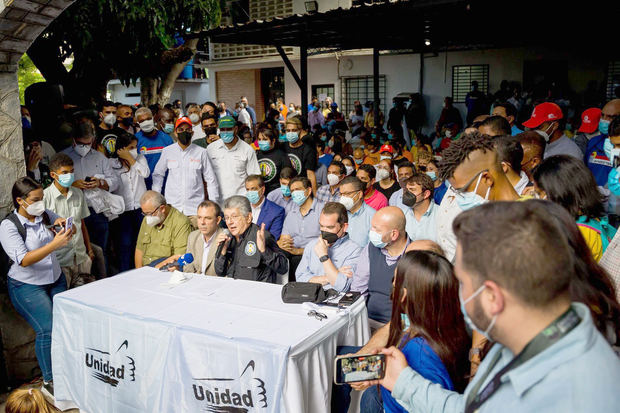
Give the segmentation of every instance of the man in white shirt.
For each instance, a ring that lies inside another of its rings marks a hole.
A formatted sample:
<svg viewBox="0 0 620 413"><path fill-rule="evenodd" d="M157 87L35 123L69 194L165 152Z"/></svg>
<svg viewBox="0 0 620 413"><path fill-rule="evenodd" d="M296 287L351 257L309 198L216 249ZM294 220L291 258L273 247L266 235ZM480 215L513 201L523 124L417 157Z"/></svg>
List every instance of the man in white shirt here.
<svg viewBox="0 0 620 413"><path fill-rule="evenodd" d="M199 105L195 104L189 104L187 107L187 116L190 120L192 124L193 134L192 141L203 138L206 136L204 131L202 127L201 118L201 109Z"/></svg>
<svg viewBox="0 0 620 413"><path fill-rule="evenodd" d="M168 203L190 218L192 225L197 228L196 215L198 205L208 197L217 202L219 195L218 183L215 178L211 164L205 149L191 143L193 133L191 119L182 116L175 124L175 134L177 138L177 143L164 148L160 159L153 172L153 190L161 193L163 183L166 172L168 172L168 176L165 189L165 193Z"/></svg>
<svg viewBox="0 0 620 413"><path fill-rule="evenodd" d="M239 105L238 121L245 125L246 126L251 129L252 127L252 122L251 117L249 113L246 108L246 104L244 102L240 102Z"/></svg>
<svg viewBox="0 0 620 413"><path fill-rule="evenodd" d="M260 175L261 173L255 152L253 148L237 136L238 128L234 119L231 115L219 118L220 139L209 144L206 150L210 161L213 166L215 174L220 190L220 198L222 201L234 195L245 195L246 191L245 186L245 179L250 175Z"/></svg>

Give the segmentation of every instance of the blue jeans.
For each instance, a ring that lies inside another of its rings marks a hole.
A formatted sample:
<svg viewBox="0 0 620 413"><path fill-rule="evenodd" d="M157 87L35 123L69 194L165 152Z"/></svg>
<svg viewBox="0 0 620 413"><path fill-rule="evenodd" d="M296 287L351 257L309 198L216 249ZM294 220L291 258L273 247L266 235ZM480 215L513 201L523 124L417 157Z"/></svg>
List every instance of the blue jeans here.
<svg viewBox="0 0 620 413"><path fill-rule="evenodd" d="M104 251L104 256L107 249L107 244L109 233L109 222L107 218L101 213L96 213L93 208L89 207L90 215L86 218L84 220L88 230L89 237L91 242L101 247Z"/></svg>
<svg viewBox="0 0 620 413"><path fill-rule="evenodd" d="M333 385L332 388L331 413L346 413L349 408L351 400L350 393L352 389L350 385L346 384L342 385ZM384 412L382 400L379 392L376 386L372 386L366 389L362 395L360 403L360 413L380 413ZM337 355L353 354L359 351L362 347L348 346L341 346L337 348Z"/></svg>
<svg viewBox="0 0 620 413"><path fill-rule="evenodd" d="M138 235L143 216L140 209L127 211L122 214L116 219L110 222L111 231L114 248L118 262L118 271L123 272L134 268L134 254Z"/></svg>
<svg viewBox="0 0 620 413"><path fill-rule="evenodd" d="M51 346L52 320L52 301L55 294L66 291L66 280L64 274L61 274L57 281L52 284L42 285L34 285L21 282L8 277L8 290L10 299L17 311L32 327L36 333L35 348L35 353L45 381L52 381Z"/></svg>

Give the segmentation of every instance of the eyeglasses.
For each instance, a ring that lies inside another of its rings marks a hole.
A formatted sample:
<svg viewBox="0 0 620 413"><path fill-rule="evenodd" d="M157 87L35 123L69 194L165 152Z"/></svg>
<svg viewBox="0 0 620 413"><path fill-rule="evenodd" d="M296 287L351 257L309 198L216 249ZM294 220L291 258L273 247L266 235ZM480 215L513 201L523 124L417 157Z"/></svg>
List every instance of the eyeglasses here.
<svg viewBox="0 0 620 413"><path fill-rule="evenodd" d="M340 192L341 197L342 196L351 197L356 195L356 194L361 191L352 191L348 192Z"/></svg>
<svg viewBox="0 0 620 413"><path fill-rule="evenodd" d="M328 318L326 314L318 312L314 310L312 310L307 313L307 315L310 317L315 317L317 320L322 321Z"/></svg>
<svg viewBox="0 0 620 413"><path fill-rule="evenodd" d="M230 216L224 216L224 221L226 222L237 221L244 216L240 215L232 215Z"/></svg>
<svg viewBox="0 0 620 413"><path fill-rule="evenodd" d="M458 188L453 187L454 192L459 196L463 196L467 191L467 190L474 180L478 178L482 173L487 172L490 170L486 169L479 172L472 177L470 181L469 181L464 185L462 187Z"/></svg>
<svg viewBox="0 0 620 413"><path fill-rule="evenodd" d="M159 210L159 208L164 204L160 204L159 206L155 208L152 212L148 213L141 211L141 214L144 216L152 216L153 214Z"/></svg>

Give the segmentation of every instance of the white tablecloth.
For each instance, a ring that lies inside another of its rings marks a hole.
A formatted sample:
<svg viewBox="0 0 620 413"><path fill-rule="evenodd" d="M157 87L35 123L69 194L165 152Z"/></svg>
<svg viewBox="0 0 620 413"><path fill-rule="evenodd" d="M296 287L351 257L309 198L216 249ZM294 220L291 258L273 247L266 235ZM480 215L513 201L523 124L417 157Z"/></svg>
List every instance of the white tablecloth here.
<svg viewBox="0 0 620 413"><path fill-rule="evenodd" d="M308 310L301 305L283 303L280 296L281 286L262 283L196 275L186 282L171 288L167 283L170 274L149 268L142 268L55 295L52 349L55 392L57 401L71 401L88 413L171 412L278 412L300 413L328 412L333 378L333 363L337 345L362 345L369 340L367 313L362 299L346 311L324 308L329 319L321 321L307 315Z"/></svg>

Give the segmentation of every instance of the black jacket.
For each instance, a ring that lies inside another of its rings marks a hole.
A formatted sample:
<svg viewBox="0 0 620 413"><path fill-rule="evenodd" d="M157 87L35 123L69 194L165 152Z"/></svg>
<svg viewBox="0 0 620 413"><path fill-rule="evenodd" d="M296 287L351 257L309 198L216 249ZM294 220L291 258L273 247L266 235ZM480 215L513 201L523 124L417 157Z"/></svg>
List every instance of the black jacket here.
<svg viewBox="0 0 620 413"><path fill-rule="evenodd" d="M225 255L220 254L221 248L218 247L214 264L215 271L218 276L225 276L238 279L275 283L277 273L285 273L288 269L288 262L284 254L279 248L273 236L267 231L265 231L265 252L261 253L258 249L256 243L256 238L259 228L256 224L252 224L241 237L239 242L233 237Z"/></svg>

